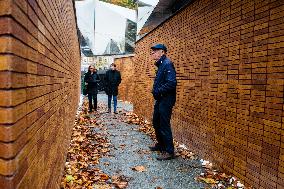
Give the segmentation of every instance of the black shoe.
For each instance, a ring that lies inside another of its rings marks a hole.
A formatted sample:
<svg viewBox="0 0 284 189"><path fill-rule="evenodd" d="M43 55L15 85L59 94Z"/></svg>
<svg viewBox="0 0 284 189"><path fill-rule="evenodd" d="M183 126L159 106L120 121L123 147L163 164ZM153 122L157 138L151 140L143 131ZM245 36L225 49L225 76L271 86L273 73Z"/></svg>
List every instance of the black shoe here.
<svg viewBox="0 0 284 189"><path fill-rule="evenodd" d="M89 110L88 113L92 113L92 110Z"/></svg>
<svg viewBox="0 0 284 189"><path fill-rule="evenodd" d="M118 114L117 110L116 112L115 110L114 114Z"/></svg>
<svg viewBox="0 0 284 189"><path fill-rule="evenodd" d="M157 160L161 161L166 160L170 160L175 158L175 155L174 154L170 154L170 153L165 152L163 153L155 159L157 159Z"/></svg>
<svg viewBox="0 0 284 189"><path fill-rule="evenodd" d="M149 146L150 151L162 151L162 150L159 146L155 145L156 146Z"/></svg>

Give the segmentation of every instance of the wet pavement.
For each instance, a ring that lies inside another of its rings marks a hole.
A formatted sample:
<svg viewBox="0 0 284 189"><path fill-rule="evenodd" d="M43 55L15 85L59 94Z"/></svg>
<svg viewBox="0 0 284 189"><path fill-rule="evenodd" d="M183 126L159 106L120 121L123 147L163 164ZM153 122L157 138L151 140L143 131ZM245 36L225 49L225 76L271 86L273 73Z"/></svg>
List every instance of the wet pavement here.
<svg viewBox="0 0 284 189"><path fill-rule="evenodd" d="M106 135L111 144L110 153L109 157L104 157L100 159L99 168L107 174L112 175L123 176L128 182L128 189L153 189L157 188L162 189L198 189L205 188L204 184L197 182L194 178L201 174L201 166L200 161L194 160L186 160L179 157L173 160L161 161L156 160L158 153L149 151L148 146L152 145L153 143L152 139L147 135L138 131L139 126L125 123L122 118L123 117L122 113L116 114L106 112L107 96L103 94L98 94L99 109L99 113L97 116L97 120L102 122L105 128L95 128L93 132L101 133ZM132 111L132 105L128 103L124 103L120 101L118 103L118 111L127 112ZM140 172L131 169L137 166L143 166L146 171Z"/></svg>

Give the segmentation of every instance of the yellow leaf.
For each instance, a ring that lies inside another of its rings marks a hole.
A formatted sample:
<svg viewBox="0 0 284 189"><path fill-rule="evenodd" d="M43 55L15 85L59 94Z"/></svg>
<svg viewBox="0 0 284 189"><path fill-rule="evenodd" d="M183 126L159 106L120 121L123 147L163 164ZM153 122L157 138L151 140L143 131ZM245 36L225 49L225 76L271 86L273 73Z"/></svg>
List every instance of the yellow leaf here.
<svg viewBox="0 0 284 189"><path fill-rule="evenodd" d="M201 181L203 181L208 184L214 184L217 182L212 178L200 178Z"/></svg>
<svg viewBox="0 0 284 189"><path fill-rule="evenodd" d="M81 179L80 179L76 181L77 184L82 185L82 183L83 183Z"/></svg>
<svg viewBox="0 0 284 189"><path fill-rule="evenodd" d="M70 182L74 180L73 176L71 175L66 175L66 182Z"/></svg>

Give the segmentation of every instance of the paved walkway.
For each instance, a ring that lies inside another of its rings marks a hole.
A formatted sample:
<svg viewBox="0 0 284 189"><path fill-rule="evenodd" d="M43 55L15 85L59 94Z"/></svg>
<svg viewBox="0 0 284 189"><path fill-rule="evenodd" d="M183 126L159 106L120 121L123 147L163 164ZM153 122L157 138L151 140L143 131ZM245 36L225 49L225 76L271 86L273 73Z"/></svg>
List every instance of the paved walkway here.
<svg viewBox="0 0 284 189"><path fill-rule="evenodd" d="M99 109L100 113L97 118L97 120L101 120L105 126L101 129L95 127L94 132L102 133L105 134L112 144L110 150L110 157L103 157L100 161L99 168L109 175L122 175L129 181L127 189L153 189L157 188L162 189L198 189L205 188L203 184L195 181L194 178L201 173L201 169L195 167L200 167L200 162L196 160L185 160L181 158L177 158L173 160L161 161L155 160L158 154L155 152L150 152L148 148L153 142L147 135L138 131L138 125L132 125L122 122L122 114L113 114L106 113L107 96L103 94L98 94ZM118 104L118 110L128 111L132 111L132 105L120 102ZM146 170L142 172L135 171L131 169L137 166L143 166Z"/></svg>

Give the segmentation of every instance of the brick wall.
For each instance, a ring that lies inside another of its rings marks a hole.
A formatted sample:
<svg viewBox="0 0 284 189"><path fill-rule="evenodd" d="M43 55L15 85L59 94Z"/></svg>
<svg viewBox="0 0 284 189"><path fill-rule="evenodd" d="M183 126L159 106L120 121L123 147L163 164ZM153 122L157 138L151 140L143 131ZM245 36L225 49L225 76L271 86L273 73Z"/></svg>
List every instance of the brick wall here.
<svg viewBox="0 0 284 189"><path fill-rule="evenodd" d="M174 63L177 71L178 84L177 91L177 102L173 113L172 122L175 139L187 145L203 157L215 161L226 170L233 173L247 183L251 184L258 188L268 189L284 188L284 126L283 119L284 55L284 0L196 0L142 39L136 43L135 70L135 86L133 100L135 112L151 121L153 106L153 100L150 92L155 74L155 69L149 55L150 47L156 43L165 43L169 50L168 55Z"/></svg>
<svg viewBox="0 0 284 189"><path fill-rule="evenodd" d="M72 129L79 96L80 56L73 5L71 0L0 0L0 7L0 129L0 188L6 189L15 188L59 188L60 178L64 165L66 153Z"/></svg>
<svg viewBox="0 0 284 189"><path fill-rule="evenodd" d="M135 75L134 66L134 56L131 55L131 56L115 58L113 62L117 65L117 69L121 72L122 81L119 87L119 92L118 97L120 100L132 102L133 100L134 88L135 84L134 79Z"/></svg>

